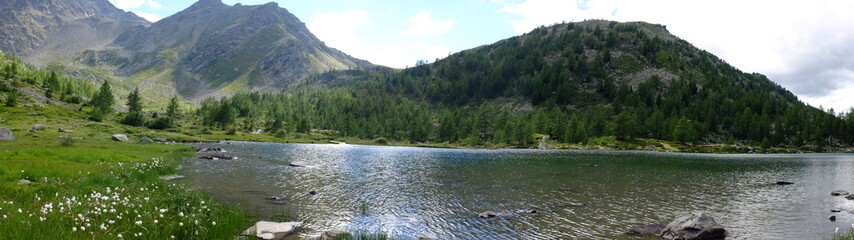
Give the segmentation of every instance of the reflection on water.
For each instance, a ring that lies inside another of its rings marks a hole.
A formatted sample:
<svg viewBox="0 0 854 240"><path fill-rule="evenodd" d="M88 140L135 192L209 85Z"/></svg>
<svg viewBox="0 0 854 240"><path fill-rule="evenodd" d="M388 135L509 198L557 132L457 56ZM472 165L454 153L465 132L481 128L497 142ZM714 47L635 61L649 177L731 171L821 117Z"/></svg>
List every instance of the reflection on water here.
<svg viewBox="0 0 854 240"><path fill-rule="evenodd" d="M183 172L191 177L186 182L200 187L223 201L234 203L266 219L287 214L307 222L306 236L316 236L323 231L336 228L386 233L393 237L408 239L424 236L445 239L548 239L559 238L608 239L625 237L621 234L635 225L669 221L679 215L696 210L711 212L732 236L748 239L827 239L837 227L847 231L854 222L854 213L837 213L837 222L827 221L833 207L854 210L854 201L829 196L831 191L839 189L854 190L854 154L792 155L720 155L603 151L474 150L428 149L424 148L225 142L210 144L194 144L199 147L223 147L240 160L187 160ZM478 213L489 210L514 212L522 209L537 209L537 213L487 219L478 219ZM289 167L288 163L297 161L311 165L305 168ZM795 185L781 186L773 184L779 180L792 181ZM279 200L266 200L272 196L283 198Z"/></svg>

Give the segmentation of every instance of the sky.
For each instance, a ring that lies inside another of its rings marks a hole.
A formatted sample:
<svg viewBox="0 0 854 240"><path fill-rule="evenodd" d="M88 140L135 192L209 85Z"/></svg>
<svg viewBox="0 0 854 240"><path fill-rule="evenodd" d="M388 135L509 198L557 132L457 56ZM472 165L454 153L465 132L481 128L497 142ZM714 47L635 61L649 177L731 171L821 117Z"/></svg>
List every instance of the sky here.
<svg viewBox="0 0 854 240"><path fill-rule="evenodd" d="M822 0L804 1L782 0L483 0L421 0L222 0L226 4L254 5L274 1L301 19L316 36L328 45L356 57L387 66L401 68L414 65L417 60L434 61L454 53L525 33L539 26L568 21L582 21L588 19L602 19L620 21L641 21L665 25L672 34L716 55L742 71L760 73L793 92L803 101L815 107L834 108L837 113L854 107L854 8L854 0ZM196 0L110 0L116 6L154 22L192 5Z"/></svg>

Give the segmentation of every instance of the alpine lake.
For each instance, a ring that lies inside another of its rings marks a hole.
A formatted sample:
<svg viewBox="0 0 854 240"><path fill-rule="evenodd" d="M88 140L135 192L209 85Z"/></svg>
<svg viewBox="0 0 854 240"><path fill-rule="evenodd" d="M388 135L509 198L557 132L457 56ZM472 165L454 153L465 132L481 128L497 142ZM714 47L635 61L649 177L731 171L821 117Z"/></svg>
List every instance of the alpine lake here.
<svg viewBox="0 0 854 240"><path fill-rule="evenodd" d="M419 237L446 239L635 239L623 233L634 226L655 223L665 223L690 212L701 211L709 213L727 230L728 239L826 239L851 230L854 219L854 201L829 194L835 190L854 190L854 154L730 155L619 151L519 150L481 150L370 146L339 144L293 144L238 142L190 144L200 148L222 148L237 160L187 159L179 173L188 177L179 181L196 186L224 202L237 205L262 219L274 220L285 216L305 223L297 237L316 237L326 230L337 229L370 234L383 233L393 239L415 239ZM503 212L507 215L483 220L477 215L486 211ZM777 181L789 181L792 185L777 185ZM837 217L835 223L828 220L833 214ZM303 167L289 166L300 161ZM831 208L843 211L832 213Z"/></svg>

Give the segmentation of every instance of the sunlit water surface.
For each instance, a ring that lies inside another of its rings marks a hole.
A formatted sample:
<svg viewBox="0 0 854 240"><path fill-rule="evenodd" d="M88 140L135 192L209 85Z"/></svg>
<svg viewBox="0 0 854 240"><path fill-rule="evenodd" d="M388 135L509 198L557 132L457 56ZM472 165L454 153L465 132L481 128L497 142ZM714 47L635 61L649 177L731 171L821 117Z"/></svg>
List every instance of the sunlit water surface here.
<svg viewBox="0 0 854 240"><path fill-rule="evenodd" d="M830 192L837 189L854 190L854 154L760 155L721 155L607 151L472 150L434 149L426 148L226 142L192 145L199 147L221 147L240 160L212 160L188 159L181 173L189 176L183 181L201 188L222 201L235 204L262 218L272 218L286 214L308 223L301 233L303 237L317 236L323 231L335 228L372 233L383 232L394 238L411 239L423 236L444 239L600 239L626 238L623 233L635 225L669 221L678 216L693 211L708 211L727 229L729 236L741 239L826 239L834 234L836 228L847 232L854 223L854 213L830 213L835 207L854 211L854 202L841 197L831 197ZM477 218L480 211L512 211L536 208L537 213L487 219ZM301 168L289 167L288 162L306 162L310 167ZM795 185L779 186L776 181L792 181ZM830 215L837 215L837 222L828 221ZM272 196L284 198L276 201L265 199Z"/></svg>

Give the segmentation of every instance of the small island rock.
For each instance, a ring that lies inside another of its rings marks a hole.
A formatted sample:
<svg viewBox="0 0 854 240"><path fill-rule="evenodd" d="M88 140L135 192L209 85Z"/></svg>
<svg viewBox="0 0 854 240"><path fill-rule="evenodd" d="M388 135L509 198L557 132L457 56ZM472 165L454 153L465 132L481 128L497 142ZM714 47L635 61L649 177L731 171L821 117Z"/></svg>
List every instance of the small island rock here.
<svg viewBox="0 0 854 240"><path fill-rule="evenodd" d="M832 191L831 194L832 196L836 196L849 195L849 192L844 190L834 190L836 191Z"/></svg>
<svg viewBox="0 0 854 240"><path fill-rule="evenodd" d="M289 163L289 166L294 167L306 167L310 166L306 163L304 162L300 162L296 161L298 162L293 162Z"/></svg>
<svg viewBox="0 0 854 240"><path fill-rule="evenodd" d="M688 215L680 217L670 223L662 230L661 237L668 239L691 240L701 240L722 239L726 238L726 230L712 218L708 213L702 212L695 212Z"/></svg>

